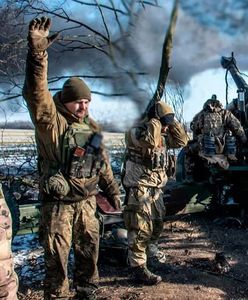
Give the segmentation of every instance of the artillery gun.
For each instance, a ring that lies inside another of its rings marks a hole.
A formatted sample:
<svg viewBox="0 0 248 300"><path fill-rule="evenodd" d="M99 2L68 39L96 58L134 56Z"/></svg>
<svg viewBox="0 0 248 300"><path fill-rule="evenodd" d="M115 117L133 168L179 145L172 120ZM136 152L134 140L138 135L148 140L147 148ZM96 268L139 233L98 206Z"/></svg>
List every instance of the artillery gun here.
<svg viewBox="0 0 248 300"><path fill-rule="evenodd" d="M223 68L227 70L231 75L237 87L237 91L238 97L232 100L230 104L227 103L227 109L228 109L238 118L246 130L247 128L247 115L248 93L248 86L247 84L241 75L236 63L236 61L232 53L231 57L226 57L222 56L221 60L221 64Z"/></svg>
<svg viewBox="0 0 248 300"><path fill-rule="evenodd" d="M169 207L174 208L173 213L176 207L183 208L187 204L200 205L202 209L209 209L214 208L214 210L231 212L237 214L244 213L248 205L247 199L248 189L248 146L240 143L238 143L234 139L229 141L229 146L235 159L231 160L228 154L223 153L223 160L228 164L224 167L217 163L212 154L208 153L208 160L204 159L197 154L193 156L195 165L192 176L193 181L187 183L186 176L186 168L185 164L187 152L187 146L181 150L177 158L176 175L176 184L165 196L165 202L167 196ZM246 133L248 129L247 117L248 103L248 86L237 68L236 61L232 53L232 57L221 57L221 66L230 73L237 87L237 92L238 96L226 105L226 109L230 110L240 121ZM192 141L190 139L188 146Z"/></svg>

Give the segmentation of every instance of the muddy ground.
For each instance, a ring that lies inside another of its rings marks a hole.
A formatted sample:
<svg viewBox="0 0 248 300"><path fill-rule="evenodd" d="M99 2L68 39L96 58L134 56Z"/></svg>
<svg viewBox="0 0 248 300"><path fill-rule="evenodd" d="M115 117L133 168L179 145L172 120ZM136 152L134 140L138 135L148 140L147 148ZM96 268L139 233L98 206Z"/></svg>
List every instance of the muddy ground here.
<svg viewBox="0 0 248 300"><path fill-rule="evenodd" d="M160 241L160 248L167 254L167 260L165 264L156 266L153 271L162 276L163 280L158 286L148 286L133 285L129 278L129 269L122 263L117 263L117 256L113 253L108 257L102 258L99 263L100 278L100 287L97 293L97 299L105 300L116 299L128 300L135 299L177 299L182 300L193 299L248 299L248 231L246 225L238 220L224 216L218 216L211 214L202 213L197 214L173 216L164 224L164 231ZM21 253L23 244L22 237L18 237L13 243L16 266L16 270L19 275L20 284L19 293L19 300L30 299L34 300L43 299L42 288L42 281L44 274L42 250L37 243L37 236L34 235L28 242L30 246L27 254ZM216 253L223 253L226 264L223 269L220 261L216 259ZM26 256L22 262L18 262L19 255Z"/></svg>
<svg viewBox="0 0 248 300"><path fill-rule="evenodd" d="M165 264L156 266L153 271L162 276L163 280L159 285L150 287L137 285L133 285L129 278L129 269L112 250L104 254L99 261L100 285L97 295L98 299L104 300L119 299L125 300L146 299L174 299L178 300L219 299L248 299L248 225L248 221L240 222L236 219L225 218L230 214L216 214L212 212L186 215L179 215L168 218L164 225L164 231L160 241L160 248L166 253L167 259ZM19 290L19 300L39 300L43 299L42 287L44 275L43 251L38 242L38 234L27 234L14 237L13 246L15 269L19 276L20 285ZM108 147L113 150L113 156L119 155L116 161L120 161L123 153L123 135L109 134L105 138ZM220 269L215 255L222 252L230 268L229 272L225 272L228 268ZM70 279L72 277L72 262L69 266ZM118 163L113 165L119 170Z"/></svg>

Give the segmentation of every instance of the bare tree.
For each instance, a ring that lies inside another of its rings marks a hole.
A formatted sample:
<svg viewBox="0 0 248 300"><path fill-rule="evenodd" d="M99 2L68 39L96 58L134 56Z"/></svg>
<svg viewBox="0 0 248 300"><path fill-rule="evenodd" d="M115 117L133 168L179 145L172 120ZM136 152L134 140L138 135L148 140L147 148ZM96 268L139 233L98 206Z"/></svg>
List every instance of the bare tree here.
<svg viewBox="0 0 248 300"><path fill-rule="evenodd" d="M157 101L161 100L165 90L165 86L166 82L169 72L170 69L169 64L172 47L173 38L175 30L178 12L178 10L179 0L175 0L174 3L173 9L171 15L169 26L166 33L163 45L162 54L161 64L160 69L159 76L157 84L157 87L152 99L151 100L148 105L146 111L148 111Z"/></svg>
<svg viewBox="0 0 248 300"><path fill-rule="evenodd" d="M148 1L134 0L109 1L93 0L89 1L77 0L58 0L51 3L44 0L2 0L0 8L2 31L0 38L1 45L0 76L0 102L6 102L9 110L18 111L20 105L24 108L25 104L20 101L25 69L26 48L26 39L28 24L31 19L45 15L51 17L53 22L52 31L60 33L59 39L49 50L49 75L48 80L51 92L56 91L61 87L64 80L73 75L81 77L94 83L92 93L98 94L107 97L129 98L136 104L139 111L143 111L149 100L149 90L144 85L145 78L149 76L146 71L132 43L134 28L142 18L142 14L148 8L157 7L164 2L152 0ZM160 70L156 90L149 105L163 97L165 86L170 68L169 61L172 49L172 42L176 24L179 0L175 0L163 45ZM173 99L177 101L178 97Z"/></svg>
<svg viewBox="0 0 248 300"><path fill-rule="evenodd" d="M23 17L19 14L20 10L9 1L3 2L2 0L0 10L0 22L1 30L0 41L1 45L0 50L0 89L0 102L12 99L18 97L20 93L19 88L19 84L18 80L19 76L23 74L23 65L24 61L22 58L22 50L24 45L22 37L23 35L23 26L15 26L23 23Z"/></svg>
<svg viewBox="0 0 248 300"><path fill-rule="evenodd" d="M181 86L178 84L172 83L168 85L166 89L166 101L172 106L175 113L175 116L179 122L183 124L185 123L183 115L184 111L183 110L184 99L183 94L183 90Z"/></svg>
<svg viewBox="0 0 248 300"><path fill-rule="evenodd" d="M109 86L109 92L104 90L92 91L105 96L130 96L124 89L115 88L118 81L127 80L139 88L137 84L139 76L146 75L142 70L137 70L135 64L127 63L123 57L128 55L126 50L129 46L128 38L132 27L142 11L148 6L159 6L156 0L147 1L133 0L117 1L110 0L107 5L99 0L85 1L78 0L68 1L64 0L51 2L39 0L3 0L0 7L1 25L2 32L0 36L1 50L0 71L0 103L20 97L23 80L26 44L27 25L30 19L46 15L52 18L54 31L61 32L57 43L50 51L52 66L49 76L49 83L53 84L55 90L57 88L54 83L73 75L100 81ZM65 74L68 69L75 73L69 75ZM94 65L95 61L99 66Z"/></svg>

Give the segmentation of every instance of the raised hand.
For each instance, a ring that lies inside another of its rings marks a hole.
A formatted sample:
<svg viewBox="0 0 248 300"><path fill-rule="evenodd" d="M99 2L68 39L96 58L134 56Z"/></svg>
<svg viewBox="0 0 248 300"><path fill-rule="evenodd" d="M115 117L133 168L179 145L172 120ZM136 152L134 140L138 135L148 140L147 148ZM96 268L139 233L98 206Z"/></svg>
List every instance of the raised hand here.
<svg viewBox="0 0 248 300"><path fill-rule="evenodd" d="M41 17L41 19L37 18L32 20L29 24L28 41L28 45L32 52L42 52L46 50L54 41L58 36L59 34L57 33L49 37L49 30L51 26L51 18Z"/></svg>

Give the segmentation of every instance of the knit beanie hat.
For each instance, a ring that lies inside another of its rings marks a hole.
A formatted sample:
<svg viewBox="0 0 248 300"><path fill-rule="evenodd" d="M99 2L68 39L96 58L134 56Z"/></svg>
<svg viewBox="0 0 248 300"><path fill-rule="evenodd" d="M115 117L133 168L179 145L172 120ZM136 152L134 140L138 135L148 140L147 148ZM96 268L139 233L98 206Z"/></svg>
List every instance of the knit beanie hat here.
<svg viewBox="0 0 248 300"><path fill-rule="evenodd" d="M62 103L66 103L82 99L89 99L87 100L91 101L91 92L89 88L83 80L77 77L72 77L65 81L65 82L62 88L61 95L61 101Z"/></svg>

